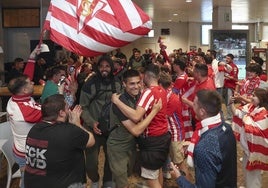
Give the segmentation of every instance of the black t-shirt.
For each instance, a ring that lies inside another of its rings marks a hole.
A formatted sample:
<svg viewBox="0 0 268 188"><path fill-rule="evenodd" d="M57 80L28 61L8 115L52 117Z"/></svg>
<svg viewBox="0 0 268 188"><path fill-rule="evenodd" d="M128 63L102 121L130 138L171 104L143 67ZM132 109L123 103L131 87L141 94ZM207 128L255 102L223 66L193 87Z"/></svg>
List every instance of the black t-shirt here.
<svg viewBox="0 0 268 188"><path fill-rule="evenodd" d="M26 158L25 181L25 187L30 188L66 188L72 185L76 187L79 187L86 183L85 161L83 152L86 147L89 137L88 133L76 126L68 123L59 123L51 124L42 122L33 126L28 135L26 142Z"/></svg>

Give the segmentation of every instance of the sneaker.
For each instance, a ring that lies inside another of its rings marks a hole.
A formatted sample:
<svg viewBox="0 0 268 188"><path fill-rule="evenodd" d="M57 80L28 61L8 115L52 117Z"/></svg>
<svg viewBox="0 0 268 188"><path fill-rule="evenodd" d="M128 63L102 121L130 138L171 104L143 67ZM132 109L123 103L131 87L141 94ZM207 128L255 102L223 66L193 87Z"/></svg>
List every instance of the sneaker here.
<svg viewBox="0 0 268 188"><path fill-rule="evenodd" d="M99 188L99 182L93 182L92 181L91 186L90 188Z"/></svg>

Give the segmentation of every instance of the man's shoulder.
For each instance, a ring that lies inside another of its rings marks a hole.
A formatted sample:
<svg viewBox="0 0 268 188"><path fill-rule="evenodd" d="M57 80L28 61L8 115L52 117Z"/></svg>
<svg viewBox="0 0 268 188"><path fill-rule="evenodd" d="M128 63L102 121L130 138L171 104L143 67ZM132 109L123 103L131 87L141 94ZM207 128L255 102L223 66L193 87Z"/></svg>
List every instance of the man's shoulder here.
<svg viewBox="0 0 268 188"><path fill-rule="evenodd" d="M223 141L221 140L225 140L226 141L230 139L235 138L233 134L233 132L231 126L223 122L220 125L214 128L210 129L204 133L204 138L208 139L209 137L213 137L214 141L221 142Z"/></svg>
<svg viewBox="0 0 268 188"><path fill-rule="evenodd" d="M98 77L95 75L93 76L84 83L82 87L82 91L87 92L91 91L91 87L95 85L96 87L96 84L100 84L101 82L100 78L99 80Z"/></svg>
<svg viewBox="0 0 268 188"><path fill-rule="evenodd" d="M94 75L95 76L92 76L83 84L88 86L94 84L101 81L96 77L98 76Z"/></svg>
<svg viewBox="0 0 268 188"><path fill-rule="evenodd" d="M237 68L238 66L233 62L229 64L234 68Z"/></svg>

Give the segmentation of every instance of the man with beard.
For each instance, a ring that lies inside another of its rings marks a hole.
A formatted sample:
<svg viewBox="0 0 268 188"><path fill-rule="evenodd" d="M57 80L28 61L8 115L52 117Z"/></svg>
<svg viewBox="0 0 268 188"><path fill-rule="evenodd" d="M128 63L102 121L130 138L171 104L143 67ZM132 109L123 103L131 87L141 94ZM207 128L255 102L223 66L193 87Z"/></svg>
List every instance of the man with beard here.
<svg viewBox="0 0 268 188"><path fill-rule="evenodd" d="M138 70L139 67L145 67L146 65L145 66L145 61L142 55L141 54L140 50L137 50L134 54L134 58L130 60L128 69L131 69Z"/></svg>
<svg viewBox="0 0 268 188"><path fill-rule="evenodd" d="M84 126L94 133L94 136L96 141L95 146L86 150L86 168L88 176L91 179L92 183L91 187L95 188L99 188L98 159L101 145L102 146L105 154L103 185L104 188L112 187L112 176L111 171L109 165L107 154L107 148L106 146L107 136L103 134L99 124L100 120L100 116L102 109L106 104L110 102L112 93L117 92L119 93L121 89L121 85L119 81L114 79L113 72L113 62L110 57L105 55L100 58L97 64L98 69L95 76L86 82L83 86L80 97L80 104L83 110L82 114L81 116L83 120Z"/></svg>
<svg viewBox="0 0 268 188"><path fill-rule="evenodd" d="M15 161L19 166L22 174L21 185L19 187L24 188L24 180L23 176L26 162L25 155L25 144L27 135L33 125L41 120L41 105L35 102L35 100L31 97L34 90L33 83L28 76L24 75L13 79L8 83L8 88L12 95L7 104L7 108L6 108L8 115L8 120L10 121L13 135L14 139L13 154Z"/></svg>

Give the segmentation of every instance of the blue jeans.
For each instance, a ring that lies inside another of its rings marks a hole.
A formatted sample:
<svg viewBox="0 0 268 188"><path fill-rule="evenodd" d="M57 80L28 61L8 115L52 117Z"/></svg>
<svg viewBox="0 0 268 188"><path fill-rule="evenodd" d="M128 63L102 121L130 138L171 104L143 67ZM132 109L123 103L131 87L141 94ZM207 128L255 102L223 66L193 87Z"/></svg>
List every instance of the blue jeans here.
<svg viewBox="0 0 268 188"><path fill-rule="evenodd" d="M17 155L14 153L13 152L13 156L16 163L18 164L21 171L21 183L20 188L24 188L24 169L26 165L26 159L25 157L21 157Z"/></svg>
<svg viewBox="0 0 268 188"><path fill-rule="evenodd" d="M219 96L223 97L223 87L219 88L216 88L216 91L221 95Z"/></svg>
<svg viewBox="0 0 268 188"><path fill-rule="evenodd" d="M233 96L234 91L232 91L234 90L230 88L226 88L226 91L225 102L227 110L225 119L227 120L231 120L233 116L230 104L230 97Z"/></svg>

